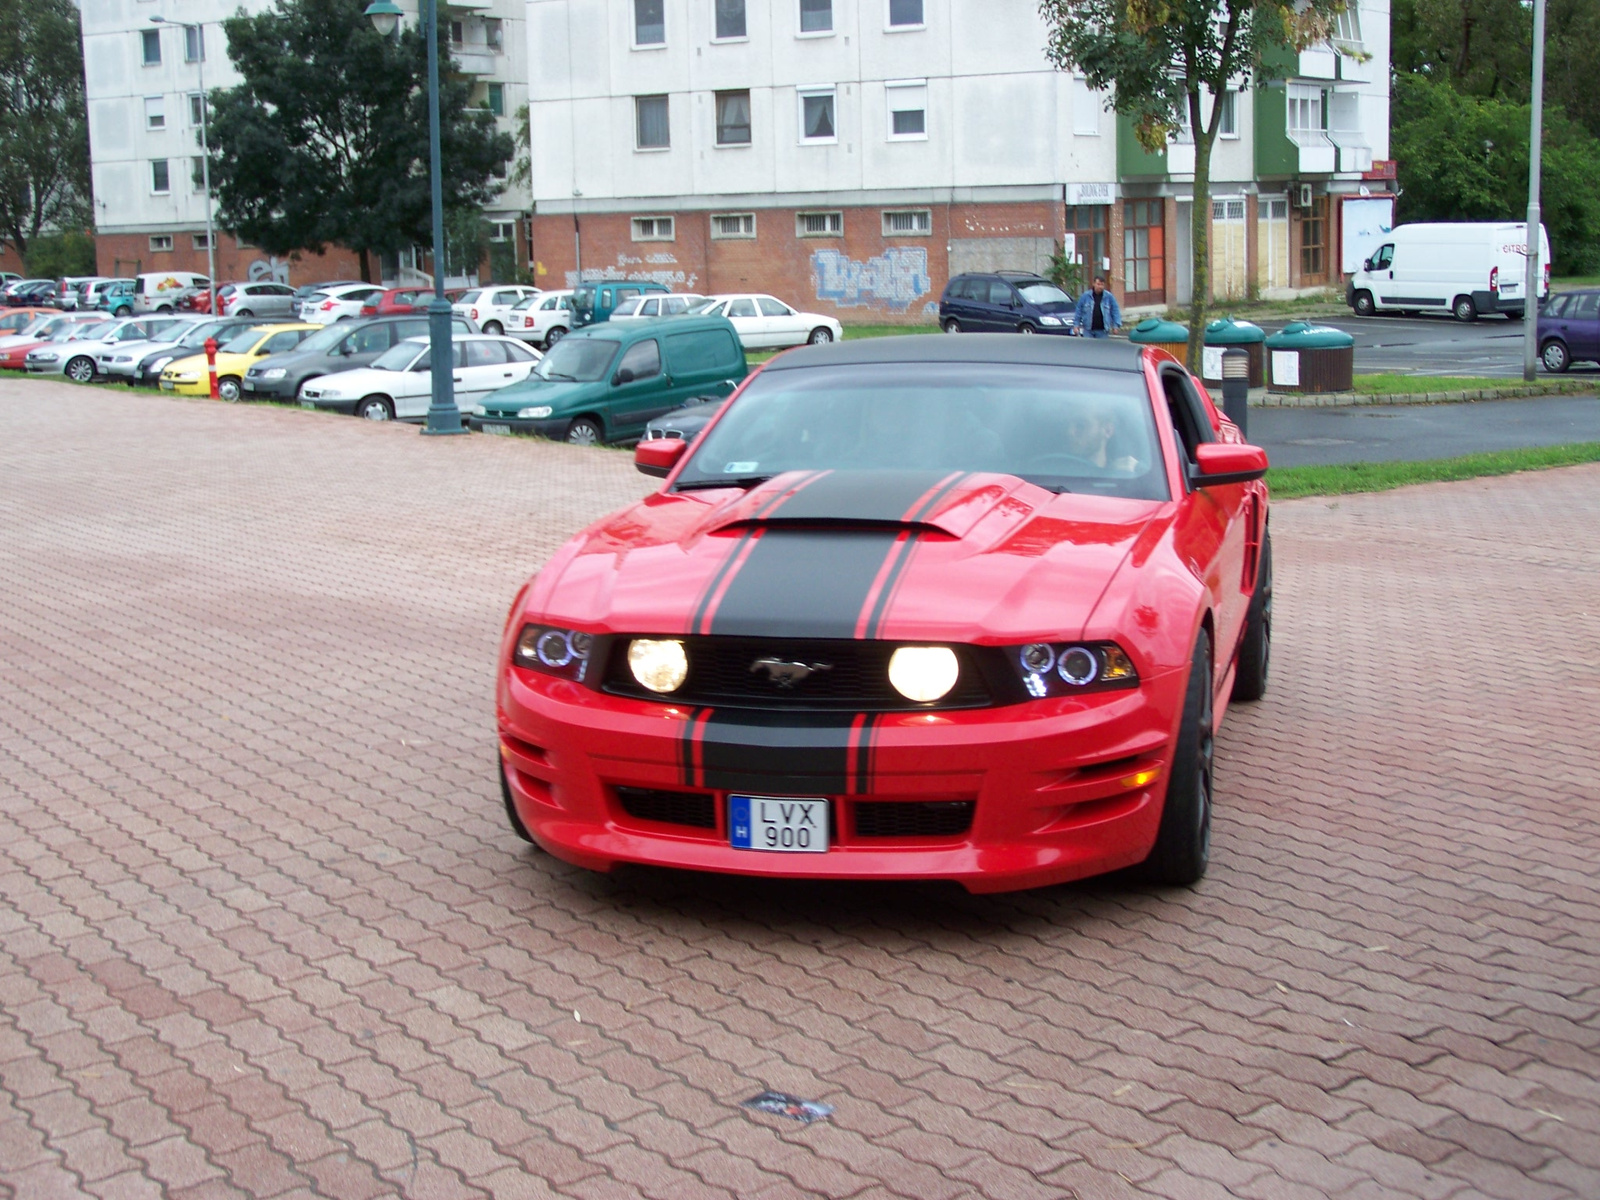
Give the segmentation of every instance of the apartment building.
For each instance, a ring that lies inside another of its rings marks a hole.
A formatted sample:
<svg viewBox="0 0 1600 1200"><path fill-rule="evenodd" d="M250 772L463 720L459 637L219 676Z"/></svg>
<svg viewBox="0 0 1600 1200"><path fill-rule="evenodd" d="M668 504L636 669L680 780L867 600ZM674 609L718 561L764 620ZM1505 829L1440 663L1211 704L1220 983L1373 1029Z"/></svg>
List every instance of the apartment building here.
<svg viewBox="0 0 1600 1200"><path fill-rule="evenodd" d="M949 277L967 269L1041 268L1059 244L1093 272L1104 271L1130 307L1188 300L1194 150L1183 133L1159 155L1144 152L1127 123L1081 78L1054 70L1044 58L1047 30L1031 0L526 0L533 174L532 254L541 285L568 285L580 278L645 278L700 292L759 289L854 320L924 321ZM1388 0L1362 0L1342 19L1336 40L1284 62L1289 79L1227 96L1212 168L1213 286L1218 295L1280 294L1337 283L1362 230L1382 225L1388 191Z"/></svg>
<svg viewBox="0 0 1600 1200"><path fill-rule="evenodd" d="M81 15L99 272L117 277L162 269L207 271L206 200L201 171L202 78L205 91L234 86L240 81L227 56L222 21L240 10L254 15L271 7L271 0L81 0ZM522 0L451 0L440 7L440 23L449 30L453 68L473 82L473 101L488 106L508 133L526 94L526 41ZM272 279L295 284L329 278L359 278L357 256L340 248L278 259L218 228L215 262L218 280ZM498 239L520 239L528 200L508 190L486 211ZM386 280L413 276L422 255L414 251L381 264ZM416 21L417 0L399 0L408 25Z"/></svg>

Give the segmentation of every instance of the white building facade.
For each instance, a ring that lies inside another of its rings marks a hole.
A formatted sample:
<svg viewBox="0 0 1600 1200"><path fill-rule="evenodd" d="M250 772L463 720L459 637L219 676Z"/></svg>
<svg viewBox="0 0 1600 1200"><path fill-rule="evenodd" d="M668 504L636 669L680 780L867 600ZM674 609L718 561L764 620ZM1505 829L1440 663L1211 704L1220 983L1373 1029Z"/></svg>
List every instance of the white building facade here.
<svg viewBox="0 0 1600 1200"><path fill-rule="evenodd" d="M1041 268L1060 245L1137 307L1186 300L1194 149L1180 140L1159 156L1141 150L1130 129L1082 79L1054 70L1043 56L1048 32L1031 0L526 0L533 183L532 256L544 287L584 278L648 278L697 291L769 290L797 304L859 319L924 320L948 278L967 269ZM1227 96L1223 136L1213 156L1214 288L1222 294L1286 292L1338 282L1347 197L1387 194L1388 0L1362 0L1335 43L1300 55L1289 82Z"/></svg>

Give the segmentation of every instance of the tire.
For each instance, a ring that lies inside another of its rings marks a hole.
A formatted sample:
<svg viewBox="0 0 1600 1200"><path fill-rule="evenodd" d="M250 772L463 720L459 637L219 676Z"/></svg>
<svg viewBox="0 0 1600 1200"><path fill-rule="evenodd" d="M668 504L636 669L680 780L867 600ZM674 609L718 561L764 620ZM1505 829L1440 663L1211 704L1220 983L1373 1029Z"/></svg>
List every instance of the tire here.
<svg viewBox="0 0 1600 1200"><path fill-rule="evenodd" d="M357 405L354 415L365 420L376 421L390 421L394 419L393 403L388 397L377 395L364 397Z"/></svg>
<svg viewBox="0 0 1600 1200"><path fill-rule="evenodd" d="M568 333L566 327L556 326L551 329L547 333L544 341L544 345L547 349L554 346L558 342Z"/></svg>
<svg viewBox="0 0 1600 1200"><path fill-rule="evenodd" d="M1231 695L1233 701L1249 702L1261 699L1267 689L1270 654L1272 608L1272 563L1270 531L1263 536L1257 584L1248 609L1245 633L1237 656L1235 679Z"/></svg>
<svg viewBox="0 0 1600 1200"><path fill-rule="evenodd" d="M1463 295L1456 298L1452 307L1453 316L1459 321L1466 323L1476 321L1478 314L1475 303L1470 296Z"/></svg>
<svg viewBox="0 0 1600 1200"><path fill-rule="evenodd" d="M483 333L488 335L499 336L503 335L504 331L503 325L497 321L490 321L485 323L482 329Z"/></svg>
<svg viewBox="0 0 1600 1200"><path fill-rule="evenodd" d="M334 323L343 323L353 319L347 314L345 315L341 315L337 317Z"/></svg>
<svg viewBox="0 0 1600 1200"><path fill-rule="evenodd" d="M242 309L233 315L239 317L252 317L255 315L252 310L246 309Z"/></svg>
<svg viewBox="0 0 1600 1200"><path fill-rule="evenodd" d="M155 311L159 314L166 314L170 313L174 310L170 304L162 304L157 307Z"/></svg>
<svg viewBox="0 0 1600 1200"><path fill-rule="evenodd" d="M1352 308L1356 315L1366 317L1374 315L1376 311L1375 302L1370 292L1363 290L1357 292L1353 298Z"/></svg>
<svg viewBox="0 0 1600 1200"><path fill-rule="evenodd" d="M960 334L963 330L959 320L955 318L948 318L944 323L942 327L944 332L948 334Z"/></svg>
<svg viewBox="0 0 1600 1200"><path fill-rule="evenodd" d="M533 845L537 844L527 829L516 810L505 771L503 762L500 767L500 785L508 819L514 833L522 840Z"/></svg>
<svg viewBox="0 0 1600 1200"><path fill-rule="evenodd" d="M835 340L832 331L826 327L817 327L811 331L807 339L807 343L813 345L829 344Z"/></svg>
<svg viewBox="0 0 1600 1200"><path fill-rule="evenodd" d="M1155 844L1137 873L1148 882L1170 886L1191 886L1205 875L1209 859L1214 749L1210 634L1202 629L1195 645L1175 752L1168 773L1167 791Z"/></svg>
<svg viewBox="0 0 1600 1200"><path fill-rule="evenodd" d="M1567 371L1571 364L1572 359L1568 347L1561 340L1551 340L1544 345L1541 351L1541 359L1546 371L1553 373L1563 373Z"/></svg>
<svg viewBox="0 0 1600 1200"><path fill-rule="evenodd" d="M603 443L604 435L599 420L590 416L582 416L574 419L569 425L565 437L567 443L577 445L594 445Z"/></svg>
<svg viewBox="0 0 1600 1200"><path fill-rule="evenodd" d="M1036 334L1037 330L1031 323L1025 322L1018 326L1017 331L1020 334L1024 334L1029 335Z"/></svg>
<svg viewBox="0 0 1600 1200"><path fill-rule="evenodd" d="M218 395L221 400L231 403L237 403L241 398L242 392L240 380L236 377L224 376L218 380Z"/></svg>
<svg viewBox="0 0 1600 1200"><path fill-rule="evenodd" d="M95 377L96 370L93 360L86 356L79 356L69 360L65 367L64 373L67 378L77 383L91 383Z"/></svg>

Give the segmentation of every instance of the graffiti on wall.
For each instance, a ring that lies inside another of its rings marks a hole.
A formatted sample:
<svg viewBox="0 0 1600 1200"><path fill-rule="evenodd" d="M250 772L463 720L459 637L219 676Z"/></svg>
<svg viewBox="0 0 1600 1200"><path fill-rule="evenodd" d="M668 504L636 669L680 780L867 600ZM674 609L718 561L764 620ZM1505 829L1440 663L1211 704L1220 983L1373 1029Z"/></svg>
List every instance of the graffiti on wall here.
<svg viewBox="0 0 1600 1200"><path fill-rule="evenodd" d="M674 290L692 290L698 279L697 274L678 269L676 257L669 252L659 251L642 256L618 252L615 264L604 267L585 267L581 273L581 283L628 281L646 281L658 283ZM580 283L580 273L574 270L564 271L565 287L574 288Z"/></svg>
<svg viewBox="0 0 1600 1200"><path fill-rule="evenodd" d="M812 279L816 297L839 307L879 308L892 313L905 313L931 289L927 252L924 248L896 247L863 261L854 260L838 250L824 249L814 251L811 257Z"/></svg>
<svg viewBox="0 0 1600 1200"><path fill-rule="evenodd" d="M252 261L247 269L248 282L275 282L288 284L290 276L290 261L274 256L268 258L259 258Z"/></svg>

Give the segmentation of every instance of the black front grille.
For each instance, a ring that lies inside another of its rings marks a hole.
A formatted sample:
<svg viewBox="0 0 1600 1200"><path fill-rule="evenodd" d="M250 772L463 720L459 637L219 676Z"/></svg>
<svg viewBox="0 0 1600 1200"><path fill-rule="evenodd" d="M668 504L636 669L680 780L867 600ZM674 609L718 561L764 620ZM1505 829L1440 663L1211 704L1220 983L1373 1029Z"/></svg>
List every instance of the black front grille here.
<svg viewBox="0 0 1600 1200"><path fill-rule="evenodd" d="M858 837L868 838L949 837L963 835L970 829L975 805L973 801L919 802L889 801L858 801L853 804L855 832Z"/></svg>
<svg viewBox="0 0 1600 1200"><path fill-rule="evenodd" d="M623 810L629 815L638 819L708 829L716 828L716 807L714 797L704 794L626 787L616 787L616 792Z"/></svg>
<svg viewBox="0 0 1600 1200"><path fill-rule="evenodd" d="M683 686L667 697L648 692L633 679L626 657L629 638L616 638L609 655L604 686L610 692L653 699L736 707L849 709L859 711L985 707L993 702L979 648L955 646L961 672L953 690L933 705L918 704L902 697L889 682L888 666L897 642L838 639L779 639L712 636L684 638L690 671ZM774 675L794 675L787 687ZM760 660L775 660L773 667L756 667ZM784 664L801 664L798 671Z"/></svg>

